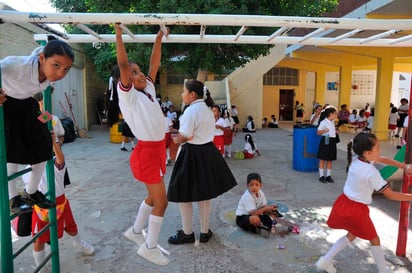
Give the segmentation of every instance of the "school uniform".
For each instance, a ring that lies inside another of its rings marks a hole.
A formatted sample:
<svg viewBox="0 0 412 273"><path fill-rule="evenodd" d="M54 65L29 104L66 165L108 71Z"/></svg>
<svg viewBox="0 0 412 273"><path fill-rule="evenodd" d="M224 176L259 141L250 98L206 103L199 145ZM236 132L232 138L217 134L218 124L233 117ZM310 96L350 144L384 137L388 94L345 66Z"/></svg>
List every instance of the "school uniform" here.
<svg viewBox="0 0 412 273"><path fill-rule="evenodd" d="M255 148L254 150L249 142L246 142L245 144L244 151L243 151L245 159L248 159L253 158L256 152L257 148L256 144L255 143Z"/></svg>
<svg viewBox="0 0 412 273"><path fill-rule="evenodd" d="M214 137L213 141L216 147L223 156L224 153L224 131L221 129L215 127ZM226 123L224 119L223 118L219 118L216 122L215 125L223 127L227 126L226 125Z"/></svg>
<svg viewBox="0 0 412 273"><path fill-rule="evenodd" d="M134 135L139 141L132 153L130 159L130 164L132 172L135 178L145 183L159 183L166 172L165 164L166 158L165 131L164 122L164 116L160 106L156 99L155 88L151 79L148 76L146 79L147 85L144 90L136 90L131 82L127 89L119 82L117 87L119 99L119 106L124 118Z"/></svg>
<svg viewBox="0 0 412 273"><path fill-rule="evenodd" d="M333 161L337 159L336 135L336 131L334 121L328 120L330 119L324 118L319 125L317 130L319 131L327 129L329 130L323 134L321 139L319 145L317 156L319 159L327 161Z"/></svg>
<svg viewBox="0 0 412 273"><path fill-rule="evenodd" d="M215 128L215 119L212 111L206 104L203 99L199 99L192 102L185 110L183 114L180 118L180 126L179 133L183 136L191 139L181 145L173 170L170 181L167 194L169 201L176 202L195 202L213 199L218 196L229 190L237 184L234 177L227 164L213 143Z"/></svg>
<svg viewBox="0 0 412 273"><path fill-rule="evenodd" d="M372 163L370 163L363 161L358 158L354 158L349 168L343 192L335 202L327 222L329 227L337 229L345 229L358 237L367 240L376 239L377 235L374 225L369 215L369 210L368 205L372 203L372 196L374 191L382 192L390 185L382 178L379 172Z"/></svg>
<svg viewBox="0 0 412 273"><path fill-rule="evenodd" d="M33 51L32 55L28 56L10 56L0 61L2 88L7 95L7 99L3 104L5 128L7 156L7 162L21 164L35 164L49 160L52 156L52 144L51 136L46 124L37 119L41 114L38 102L32 98L33 95L46 89L51 83L47 80L41 83L39 81L38 66L39 68L39 55L42 51L42 46Z"/></svg>
<svg viewBox="0 0 412 273"><path fill-rule="evenodd" d="M262 190L259 190L258 195L253 194L247 189L243 194L239 201L235 214L236 214L236 224L243 229L247 231L257 232L256 227L255 227L249 223L250 212L268 204L265 196ZM264 214L259 216L264 226L268 229L272 226L273 220L267 215Z"/></svg>

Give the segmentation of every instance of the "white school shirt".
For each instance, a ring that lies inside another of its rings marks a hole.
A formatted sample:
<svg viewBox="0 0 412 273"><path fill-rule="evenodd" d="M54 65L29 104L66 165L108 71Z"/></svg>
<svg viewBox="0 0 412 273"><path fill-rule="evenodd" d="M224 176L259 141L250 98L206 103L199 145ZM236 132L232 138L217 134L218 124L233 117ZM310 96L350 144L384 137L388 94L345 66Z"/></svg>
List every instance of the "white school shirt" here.
<svg viewBox="0 0 412 273"><path fill-rule="evenodd" d="M164 115L156 98L155 88L150 78L146 78L147 85L144 91L151 96L151 100L144 92L135 89L131 82L129 88L124 88L119 80L118 87L119 106L123 116L136 138L143 141L160 141L164 139L165 133L164 119Z"/></svg>
<svg viewBox="0 0 412 273"><path fill-rule="evenodd" d="M320 116L319 116L315 119L314 120L312 124L317 126L319 124L319 120ZM315 113L311 115L310 120L311 121L316 115L316 113Z"/></svg>
<svg viewBox="0 0 412 273"><path fill-rule="evenodd" d="M408 128L409 124L409 116L406 116L404 120L403 126L404 128Z"/></svg>
<svg viewBox="0 0 412 273"><path fill-rule="evenodd" d="M64 136L65 135L65 131L60 120L57 116L53 115L52 116L52 127L54 132L56 136L56 142L58 142L60 136Z"/></svg>
<svg viewBox="0 0 412 273"><path fill-rule="evenodd" d="M199 99L192 102L184 111L184 112L180 118L180 124L179 133L183 136L187 138L193 137L192 139L187 141L187 143L194 144L203 144L207 143L212 142L214 138L215 124L215 120L214 115L212 111L206 104L203 99Z"/></svg>
<svg viewBox="0 0 412 273"><path fill-rule="evenodd" d="M394 125L398 124L397 123L398 118L399 120L399 115L396 113L390 113L389 120L389 124Z"/></svg>
<svg viewBox="0 0 412 273"><path fill-rule="evenodd" d="M351 123L355 123L357 119L356 115L352 114L350 114L349 119L350 124Z"/></svg>
<svg viewBox="0 0 412 273"><path fill-rule="evenodd" d="M228 117L229 118L224 118L225 123L224 127L228 127L232 130L235 123L233 119Z"/></svg>
<svg viewBox="0 0 412 273"><path fill-rule="evenodd" d="M0 65L2 78L2 90L9 96L18 99L26 99L32 97L33 95L46 89L51 84L47 79L42 83L39 82L38 65L39 55L42 51L44 47L39 47L34 50L30 56L9 56L0 61Z"/></svg>
<svg viewBox="0 0 412 273"><path fill-rule="evenodd" d="M226 127L226 123L224 119L223 118L219 118L215 123L215 125L222 126L222 127ZM222 129L218 128L215 127L215 130L214 135L217 136L222 136L224 135L224 131Z"/></svg>
<svg viewBox="0 0 412 273"><path fill-rule="evenodd" d="M343 191L346 196L350 199L357 202L365 204L372 204L372 195L374 191L382 191L388 187L387 183L382 177L379 172L376 168L373 163L369 163L362 161L356 156L351 163L348 172L346 180Z"/></svg>
<svg viewBox="0 0 412 273"><path fill-rule="evenodd" d="M321 135L324 136L329 135L330 137L335 138L336 136L336 130L335 126L334 121L328 120L330 119L324 118L320 123L317 130L319 131L322 130L328 129L328 132L326 132L323 134Z"/></svg>
<svg viewBox="0 0 412 273"><path fill-rule="evenodd" d="M248 152L247 153L251 154L255 154L255 153L257 149L256 143L253 145L255 145L255 149L254 150L249 142L246 142L245 145L244 150Z"/></svg>
<svg viewBox="0 0 412 273"><path fill-rule="evenodd" d="M256 197L255 195L250 193L249 190L246 190L240 199L235 213L237 216L248 215L249 215L251 211L255 210L267 204L267 201L264 194L262 190L259 190L258 195L260 196Z"/></svg>
<svg viewBox="0 0 412 273"><path fill-rule="evenodd" d="M367 119L367 128L369 129L373 129L374 117L375 116L369 116Z"/></svg>
<svg viewBox="0 0 412 273"><path fill-rule="evenodd" d="M170 127L173 126L173 122L172 121L169 117L165 116L164 118L165 122L165 127L166 133L169 133L170 131Z"/></svg>

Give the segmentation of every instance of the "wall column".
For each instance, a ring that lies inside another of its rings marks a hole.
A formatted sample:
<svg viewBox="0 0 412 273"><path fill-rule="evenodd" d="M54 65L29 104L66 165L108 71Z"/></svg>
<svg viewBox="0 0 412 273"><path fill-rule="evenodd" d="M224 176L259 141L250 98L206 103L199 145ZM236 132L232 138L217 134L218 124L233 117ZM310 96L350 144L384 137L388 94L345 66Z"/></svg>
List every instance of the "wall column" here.
<svg viewBox="0 0 412 273"><path fill-rule="evenodd" d="M389 105L391 97L391 92L393 76L393 69L394 61L393 57L378 57L377 62L377 75L376 84L375 107L375 114L373 131L376 135L379 140L388 140L388 125L387 127L389 116Z"/></svg>
<svg viewBox="0 0 412 273"><path fill-rule="evenodd" d="M323 70L316 70L315 87L315 102L319 103L319 104L323 105L325 100L324 99L325 95L326 83L326 72Z"/></svg>
<svg viewBox="0 0 412 273"><path fill-rule="evenodd" d="M352 76L352 66L349 64L342 64L344 65L340 66L339 72L339 88L338 101L338 105L336 105L336 106L339 112L340 108L340 105L344 104L348 105L348 109L350 109L350 98L351 94Z"/></svg>

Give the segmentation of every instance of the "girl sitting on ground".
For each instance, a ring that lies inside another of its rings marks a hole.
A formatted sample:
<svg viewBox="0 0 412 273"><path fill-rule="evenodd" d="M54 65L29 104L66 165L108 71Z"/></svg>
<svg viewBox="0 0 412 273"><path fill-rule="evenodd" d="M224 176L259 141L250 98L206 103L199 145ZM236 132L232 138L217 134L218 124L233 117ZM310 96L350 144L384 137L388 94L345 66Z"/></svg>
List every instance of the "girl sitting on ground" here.
<svg viewBox="0 0 412 273"><path fill-rule="evenodd" d="M254 142L252 137L251 134L246 134L245 137L245 145L243 153L244 153L244 158L247 159L253 158L255 155L256 153L259 157L260 155L260 153L255 143Z"/></svg>

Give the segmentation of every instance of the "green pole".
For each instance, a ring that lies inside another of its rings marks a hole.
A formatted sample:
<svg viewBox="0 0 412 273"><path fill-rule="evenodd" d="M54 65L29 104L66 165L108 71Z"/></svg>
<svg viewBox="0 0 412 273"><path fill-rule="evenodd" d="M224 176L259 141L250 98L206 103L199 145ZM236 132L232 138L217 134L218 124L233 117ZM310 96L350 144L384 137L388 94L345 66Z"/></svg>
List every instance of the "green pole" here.
<svg viewBox="0 0 412 273"><path fill-rule="evenodd" d="M0 242L1 272L13 272L13 253L11 233L10 224L10 215L9 200L8 187L7 164L7 157L5 133L4 122L4 114L3 107L4 106L0 105L0 180L1 182L0 189ZM1 77L1 68L0 71L0 89L2 84Z"/></svg>
<svg viewBox="0 0 412 273"><path fill-rule="evenodd" d="M51 208L53 209L49 209L49 221L51 222L50 229L50 235L52 268L52 273L59 273L60 271L59 254L57 225L56 208ZM46 165L46 172L48 187L48 191L49 197L52 202L56 202L55 188L54 165L54 160L50 159ZM52 87L50 86L43 91L44 109L45 111L52 112L52 98L51 100ZM52 119L47 124L49 131L53 130L52 129ZM56 141L53 138L52 141Z"/></svg>

